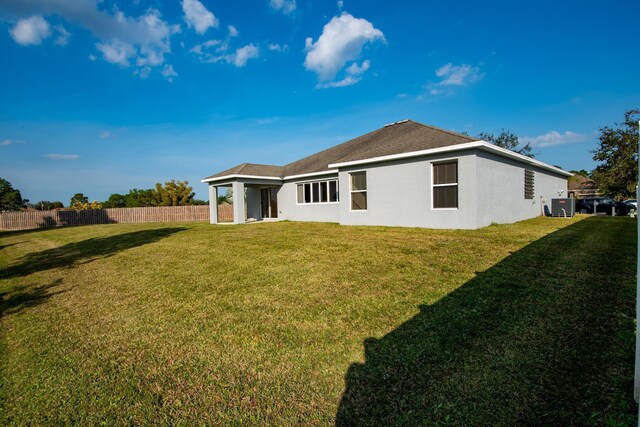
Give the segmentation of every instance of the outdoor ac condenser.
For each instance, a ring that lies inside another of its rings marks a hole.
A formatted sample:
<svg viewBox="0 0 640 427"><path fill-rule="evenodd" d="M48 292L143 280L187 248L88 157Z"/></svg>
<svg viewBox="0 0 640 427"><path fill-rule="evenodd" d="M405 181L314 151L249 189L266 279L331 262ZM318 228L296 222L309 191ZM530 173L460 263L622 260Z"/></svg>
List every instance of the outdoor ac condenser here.
<svg viewBox="0 0 640 427"><path fill-rule="evenodd" d="M573 217L575 214L575 198L556 198L552 200L552 217Z"/></svg>

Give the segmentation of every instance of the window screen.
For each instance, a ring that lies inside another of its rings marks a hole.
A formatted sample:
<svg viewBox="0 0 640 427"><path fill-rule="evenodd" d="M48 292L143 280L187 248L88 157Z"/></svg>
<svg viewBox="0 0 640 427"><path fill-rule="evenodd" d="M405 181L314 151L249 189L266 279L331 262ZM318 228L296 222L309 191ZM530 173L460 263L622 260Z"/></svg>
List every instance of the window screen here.
<svg viewBox="0 0 640 427"><path fill-rule="evenodd" d="M450 162L433 164L433 206L435 209L442 208L458 208L458 180L457 161Z"/></svg>
<svg viewBox="0 0 640 427"><path fill-rule="evenodd" d="M367 210L367 193L366 172L362 172L355 172L350 174L351 196L351 210Z"/></svg>

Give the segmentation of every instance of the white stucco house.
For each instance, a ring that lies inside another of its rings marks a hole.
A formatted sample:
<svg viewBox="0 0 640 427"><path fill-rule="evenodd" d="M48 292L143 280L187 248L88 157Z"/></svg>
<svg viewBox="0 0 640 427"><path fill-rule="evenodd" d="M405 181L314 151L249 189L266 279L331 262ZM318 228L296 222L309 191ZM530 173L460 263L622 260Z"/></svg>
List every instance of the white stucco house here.
<svg viewBox="0 0 640 427"><path fill-rule="evenodd" d="M245 163L202 179L209 187L211 223L218 223L217 196L219 187L232 187L234 198L234 223L269 219L332 222L348 225L370 225L462 229L475 229L495 223L510 223L541 215L553 197L566 197L569 172L475 138L408 120L403 120L286 165L280 166ZM245 203L239 202L241 194L246 194Z"/></svg>

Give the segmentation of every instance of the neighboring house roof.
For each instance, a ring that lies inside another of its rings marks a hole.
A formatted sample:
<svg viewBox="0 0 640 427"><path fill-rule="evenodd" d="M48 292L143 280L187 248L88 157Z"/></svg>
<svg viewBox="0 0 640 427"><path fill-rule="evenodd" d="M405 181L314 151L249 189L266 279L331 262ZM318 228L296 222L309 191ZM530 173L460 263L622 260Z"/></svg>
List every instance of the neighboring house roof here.
<svg viewBox="0 0 640 427"><path fill-rule="evenodd" d="M568 194L575 197L580 198L592 196L599 196L603 194L592 180L585 176L577 174L569 178L568 185Z"/></svg>
<svg viewBox="0 0 640 427"><path fill-rule="evenodd" d="M568 186L568 190L592 190L596 189L595 183L589 178L582 175L577 174L569 179Z"/></svg>
<svg viewBox="0 0 640 427"><path fill-rule="evenodd" d="M245 163L203 179L202 182L216 181L228 178L244 177L281 179L316 174L338 172L335 168L343 165L364 163L373 160L385 160L396 157L401 158L429 154L429 152L446 151L469 148L489 149L505 156L514 157L560 173L570 175L566 172L538 161L478 140L469 136L408 120L404 120L389 125L312 155L283 166L261 165Z"/></svg>

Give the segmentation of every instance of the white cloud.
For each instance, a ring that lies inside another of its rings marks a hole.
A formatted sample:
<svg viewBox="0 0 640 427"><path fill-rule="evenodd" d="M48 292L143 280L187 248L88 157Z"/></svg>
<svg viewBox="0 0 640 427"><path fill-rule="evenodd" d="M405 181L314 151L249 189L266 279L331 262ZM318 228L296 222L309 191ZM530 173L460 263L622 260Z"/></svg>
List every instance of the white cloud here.
<svg viewBox="0 0 640 427"><path fill-rule="evenodd" d="M289 14L294 11L297 7L296 0L270 0L270 7L275 10L280 11L285 14Z"/></svg>
<svg viewBox="0 0 640 427"><path fill-rule="evenodd" d="M197 45L190 49L191 52L199 56L206 55L205 49L207 49L213 46L217 46L221 44L223 42L220 40L213 39Z"/></svg>
<svg viewBox="0 0 640 427"><path fill-rule="evenodd" d="M306 38L306 49L307 53L304 64L305 68L316 73L321 82L334 79L347 62L353 61L360 57L362 50L366 44L379 40L385 41L384 34L367 20L356 18L346 12L341 15L333 18L324 26L322 34L315 43L311 38Z"/></svg>
<svg viewBox="0 0 640 427"><path fill-rule="evenodd" d="M7 146L17 144L25 144L25 142L24 141L16 140L4 139L6 140L0 141L0 146Z"/></svg>
<svg viewBox="0 0 640 427"><path fill-rule="evenodd" d="M15 42L21 45L39 45L45 39L51 35L50 27L47 21L40 15L36 15L28 18L19 20L13 28L9 32Z"/></svg>
<svg viewBox="0 0 640 427"><path fill-rule="evenodd" d="M106 44L100 43L96 43L96 49L101 52L105 61L115 64L118 64L125 67L129 67L130 65L129 59L136 54L136 50L133 45L119 40L113 40Z"/></svg>
<svg viewBox="0 0 640 427"><path fill-rule="evenodd" d="M229 38L230 37L236 37L240 34L239 33L235 26L231 25L228 25Z"/></svg>
<svg viewBox="0 0 640 427"><path fill-rule="evenodd" d="M344 6L344 2L342 0L338 0L337 2L337 6L339 10L342 10Z"/></svg>
<svg viewBox="0 0 640 427"><path fill-rule="evenodd" d="M353 85L359 82L362 78L350 75L341 80L337 81L319 84L315 87L325 89L327 88L344 87Z"/></svg>
<svg viewBox="0 0 640 427"><path fill-rule="evenodd" d="M359 65L355 62L349 66L346 70L348 74L353 75L359 75L363 73L368 70L370 66L370 62L369 60L365 60L361 65Z"/></svg>
<svg viewBox="0 0 640 427"><path fill-rule="evenodd" d="M282 45L275 43L271 43L267 45L267 48L271 51L281 52L286 50L287 49L287 45Z"/></svg>
<svg viewBox="0 0 640 427"><path fill-rule="evenodd" d="M58 32L58 35L53 43L60 46L66 46L68 43L71 33L66 30L62 25L58 25L53 28Z"/></svg>
<svg viewBox="0 0 640 427"><path fill-rule="evenodd" d="M201 61L207 63L217 63L223 61L227 63L235 65L237 67L244 67L249 59L258 58L260 54L259 48L253 43L237 49L232 53L224 53L228 51L229 47L228 41L214 40L209 40L191 49L191 52L199 56ZM214 53L212 53L208 50L215 47Z"/></svg>
<svg viewBox="0 0 640 427"><path fill-rule="evenodd" d="M233 56L233 58L228 60L228 62L232 62L236 67L244 67L249 59L255 58L259 58L259 50L254 44L250 44L240 48L238 48Z"/></svg>
<svg viewBox="0 0 640 427"><path fill-rule="evenodd" d="M100 7L102 0L9 0L4 2L3 7L9 12L19 16L27 16L34 13L42 16L55 15L90 31L98 40L96 47L102 54L105 61L129 67L132 63L139 67L155 67L164 64L164 55L171 53L170 42L171 36L180 31L180 27L176 25L171 25L162 19L160 12L154 9L148 9L143 15L132 17L126 15L114 6L109 9ZM55 42L59 44L63 44L68 41L68 32L63 27L57 28L59 36ZM16 29L20 24L23 20L18 22Z"/></svg>
<svg viewBox="0 0 640 427"><path fill-rule="evenodd" d="M443 78L438 84L442 86L461 86L479 81L484 77L479 68L467 64L457 65L453 65L451 62L435 70L436 76Z"/></svg>
<svg viewBox="0 0 640 427"><path fill-rule="evenodd" d="M588 139L587 135L573 132L571 131L565 131L563 134L553 130L547 133L534 137L529 137L525 136L518 139L524 144L529 143L534 147L548 147L552 146L583 142Z"/></svg>
<svg viewBox="0 0 640 427"><path fill-rule="evenodd" d="M45 157L55 160L75 160L79 158L80 156L76 154L46 154Z"/></svg>
<svg viewBox="0 0 640 427"><path fill-rule="evenodd" d="M359 66L357 62L352 63L346 70L347 76L341 80L327 83L318 84L316 88L323 88L344 87L353 85L357 83L361 80L361 76L364 72L368 70L370 66L370 60L365 60Z"/></svg>
<svg viewBox="0 0 640 427"><path fill-rule="evenodd" d="M438 82L432 82L426 85L426 87L431 95L449 94L453 93L452 87L461 86L467 86L482 80L484 76L479 67L475 67L467 64L455 65L451 63L448 63L435 70L435 75L442 79Z"/></svg>
<svg viewBox="0 0 640 427"><path fill-rule="evenodd" d="M143 66L134 70L133 74L138 76L142 79L147 79L151 72L151 67L147 66Z"/></svg>
<svg viewBox="0 0 640 427"><path fill-rule="evenodd" d="M101 131L99 135L101 139L106 139L114 137L114 136L111 132L107 131Z"/></svg>
<svg viewBox="0 0 640 427"><path fill-rule="evenodd" d="M185 16L185 21L190 28L193 27L198 34L203 34L210 28L218 28L219 22L213 13L206 9L206 7L198 0L182 0L182 6Z"/></svg>
<svg viewBox="0 0 640 427"><path fill-rule="evenodd" d="M166 64L168 65L165 65L164 69L161 74L170 82L173 82L173 78L178 76L177 72L176 72L171 64Z"/></svg>

